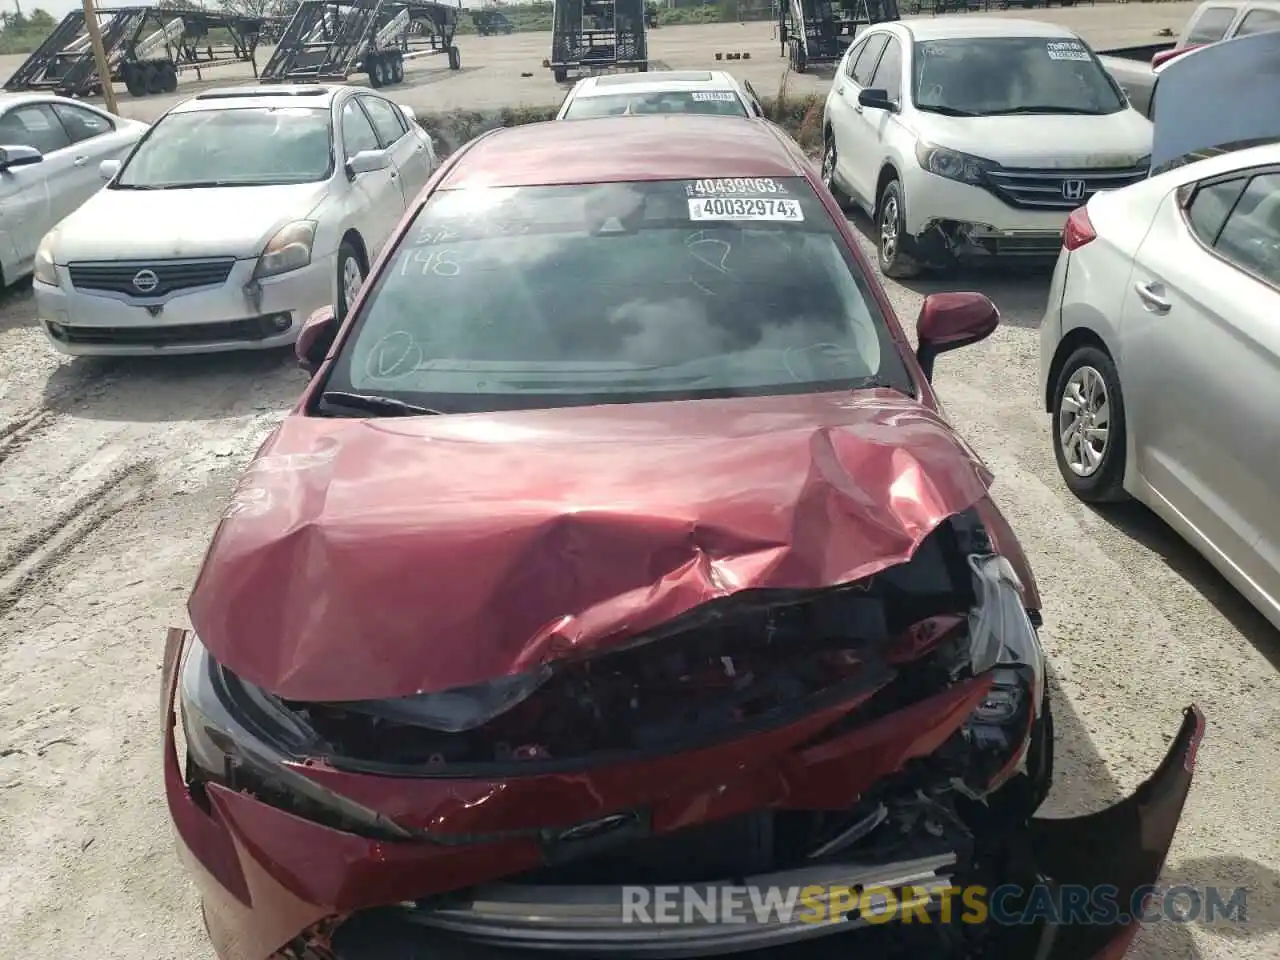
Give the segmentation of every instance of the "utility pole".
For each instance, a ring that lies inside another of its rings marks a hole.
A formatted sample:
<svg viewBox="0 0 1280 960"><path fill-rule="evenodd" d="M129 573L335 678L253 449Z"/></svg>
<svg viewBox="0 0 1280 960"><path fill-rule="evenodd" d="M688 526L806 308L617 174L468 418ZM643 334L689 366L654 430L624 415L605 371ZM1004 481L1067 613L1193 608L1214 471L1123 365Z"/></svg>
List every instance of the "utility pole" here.
<svg viewBox="0 0 1280 960"><path fill-rule="evenodd" d="M86 28L95 59L97 72L101 82L105 106L108 112L118 115L118 106L113 87L94 0L82 0Z"/></svg>

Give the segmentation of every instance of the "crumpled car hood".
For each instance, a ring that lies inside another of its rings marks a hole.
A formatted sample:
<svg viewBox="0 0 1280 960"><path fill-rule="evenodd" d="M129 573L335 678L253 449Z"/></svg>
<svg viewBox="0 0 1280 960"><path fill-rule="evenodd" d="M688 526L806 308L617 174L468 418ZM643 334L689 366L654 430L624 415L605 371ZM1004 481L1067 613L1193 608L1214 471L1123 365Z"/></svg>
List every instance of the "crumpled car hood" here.
<svg viewBox="0 0 1280 960"><path fill-rule="evenodd" d="M289 416L265 444L243 478L217 531L188 606L193 624L209 651L240 677L287 699L318 701L390 698L475 684L618 644L715 598L754 588L816 588L858 580L905 561L940 522L985 498L992 475L940 416L909 397L887 391L608 406L454 416L367 420Z"/></svg>

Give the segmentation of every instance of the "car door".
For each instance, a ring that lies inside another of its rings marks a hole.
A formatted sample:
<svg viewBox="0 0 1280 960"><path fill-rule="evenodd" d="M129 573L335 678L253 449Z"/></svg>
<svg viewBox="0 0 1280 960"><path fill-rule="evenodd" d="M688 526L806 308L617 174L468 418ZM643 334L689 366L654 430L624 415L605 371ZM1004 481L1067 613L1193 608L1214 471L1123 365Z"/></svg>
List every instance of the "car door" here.
<svg viewBox="0 0 1280 960"><path fill-rule="evenodd" d="M122 156L127 146L126 139L117 133L115 123L102 114L77 105L50 102L50 107L62 125L69 139L72 164L68 172L64 189L66 202L71 211L75 210L104 186L98 168L102 161Z"/></svg>
<svg viewBox="0 0 1280 960"><path fill-rule="evenodd" d="M857 102L860 91L869 87L882 54L890 37L885 31L867 33L863 47L848 64L848 70L838 73L835 79L835 100L840 118L839 126L831 126L836 139L841 178L847 187L865 202L874 194L874 180L879 167L877 161L871 159L869 151L872 146L871 129L863 120L864 108Z"/></svg>
<svg viewBox="0 0 1280 960"><path fill-rule="evenodd" d="M363 95L358 98L365 108L378 136L380 144L391 153L393 161L400 175L401 186L406 202L412 201L424 187L431 174L431 157L424 138L413 136L408 123L399 109L387 99L374 95Z"/></svg>
<svg viewBox="0 0 1280 960"><path fill-rule="evenodd" d="M28 271L40 241L47 232L73 209L66 196L67 182L74 174L74 159L68 149L70 142L60 122L46 104L27 103L10 109L0 116L0 145L28 146L39 150L43 156L41 163L15 168L3 174L4 209L0 213L0 226L9 238L17 273Z"/></svg>
<svg viewBox="0 0 1280 960"><path fill-rule="evenodd" d="M405 211L406 203L399 180L398 169L393 161L387 168L354 175L349 181L349 196L353 203L352 218L366 245L371 259L377 256ZM344 158L348 160L360 151L381 149L381 144L373 125L357 98L353 97L346 100L340 108L340 126Z"/></svg>
<svg viewBox="0 0 1280 960"><path fill-rule="evenodd" d="M1181 188L1166 197L1137 254L1122 313L1122 385L1136 466L1157 496L1156 508L1197 531L1238 569L1273 597L1280 596L1280 497L1275 481L1280 469L1280 321L1280 168L1231 175Z"/></svg>
<svg viewBox="0 0 1280 960"><path fill-rule="evenodd" d="M868 107L854 103L854 120L858 134L855 138L855 145L862 160L855 168L859 178L851 183L864 197L873 198L879 171L887 154L885 143L892 125L899 123L898 116L893 111ZM902 99L904 60L902 42L896 37L890 35L877 64L866 85L866 89L880 89L885 91L890 101L900 106Z"/></svg>

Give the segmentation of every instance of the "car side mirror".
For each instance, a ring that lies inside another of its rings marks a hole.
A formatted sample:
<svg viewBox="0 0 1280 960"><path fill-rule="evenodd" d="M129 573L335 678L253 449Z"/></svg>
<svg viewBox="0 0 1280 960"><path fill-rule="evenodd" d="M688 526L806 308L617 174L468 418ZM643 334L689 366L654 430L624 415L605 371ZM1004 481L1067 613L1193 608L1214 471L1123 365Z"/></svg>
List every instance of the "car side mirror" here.
<svg viewBox="0 0 1280 960"><path fill-rule="evenodd" d="M358 175L385 169L391 165L391 158L388 152L384 150L361 150L348 159L346 167L349 176L353 178Z"/></svg>
<svg viewBox="0 0 1280 960"><path fill-rule="evenodd" d="M417 123L417 119L415 111L409 106L402 104L397 104L398 108L404 116L407 122L411 125Z"/></svg>
<svg viewBox="0 0 1280 960"><path fill-rule="evenodd" d="M102 161L99 165L99 173L101 178L105 181L111 181L117 175L121 168L121 161L118 159L110 159Z"/></svg>
<svg viewBox="0 0 1280 960"><path fill-rule="evenodd" d="M999 324L999 311L989 298L979 293L969 292L936 293L926 297L917 320L917 359L926 377L932 381L934 362L938 355L979 342L992 334Z"/></svg>
<svg viewBox="0 0 1280 960"><path fill-rule="evenodd" d="M334 306L325 306L312 313L304 323L295 345L295 353L299 366L310 374L314 375L324 360L335 338L338 328Z"/></svg>
<svg viewBox="0 0 1280 960"><path fill-rule="evenodd" d="M858 104L863 107L891 111L896 111L897 105L889 99L887 91L883 89L868 88L861 90L858 96Z"/></svg>
<svg viewBox="0 0 1280 960"><path fill-rule="evenodd" d="M12 168L40 163L43 159L42 153L35 148L23 145L13 145L9 146L0 146L0 171L7 171Z"/></svg>

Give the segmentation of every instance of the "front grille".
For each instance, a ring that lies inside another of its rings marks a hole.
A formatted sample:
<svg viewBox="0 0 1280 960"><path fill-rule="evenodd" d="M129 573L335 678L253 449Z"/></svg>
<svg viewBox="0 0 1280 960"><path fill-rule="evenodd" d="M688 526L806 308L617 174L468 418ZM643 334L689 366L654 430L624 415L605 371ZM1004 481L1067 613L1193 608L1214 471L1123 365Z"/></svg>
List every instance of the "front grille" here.
<svg viewBox="0 0 1280 960"><path fill-rule="evenodd" d="M1149 167L1144 167L1072 170L1054 169L1000 169L988 171L986 175L988 189L1011 207L1024 209L1071 210L1083 205L1095 193L1101 190L1121 188L1147 179Z"/></svg>
<svg viewBox="0 0 1280 960"><path fill-rule="evenodd" d="M289 314L278 314L247 319L211 323L137 327L79 326L60 324L50 325L50 333L57 339L68 344L132 346L157 346L244 341L248 342L259 341L282 334L282 327L288 329Z"/></svg>
<svg viewBox="0 0 1280 960"><path fill-rule="evenodd" d="M142 299L155 299L179 291L220 285L225 283L235 263L235 258L227 258L142 261L81 262L68 265L72 285L79 290L119 293ZM154 274L154 287L149 283Z"/></svg>

